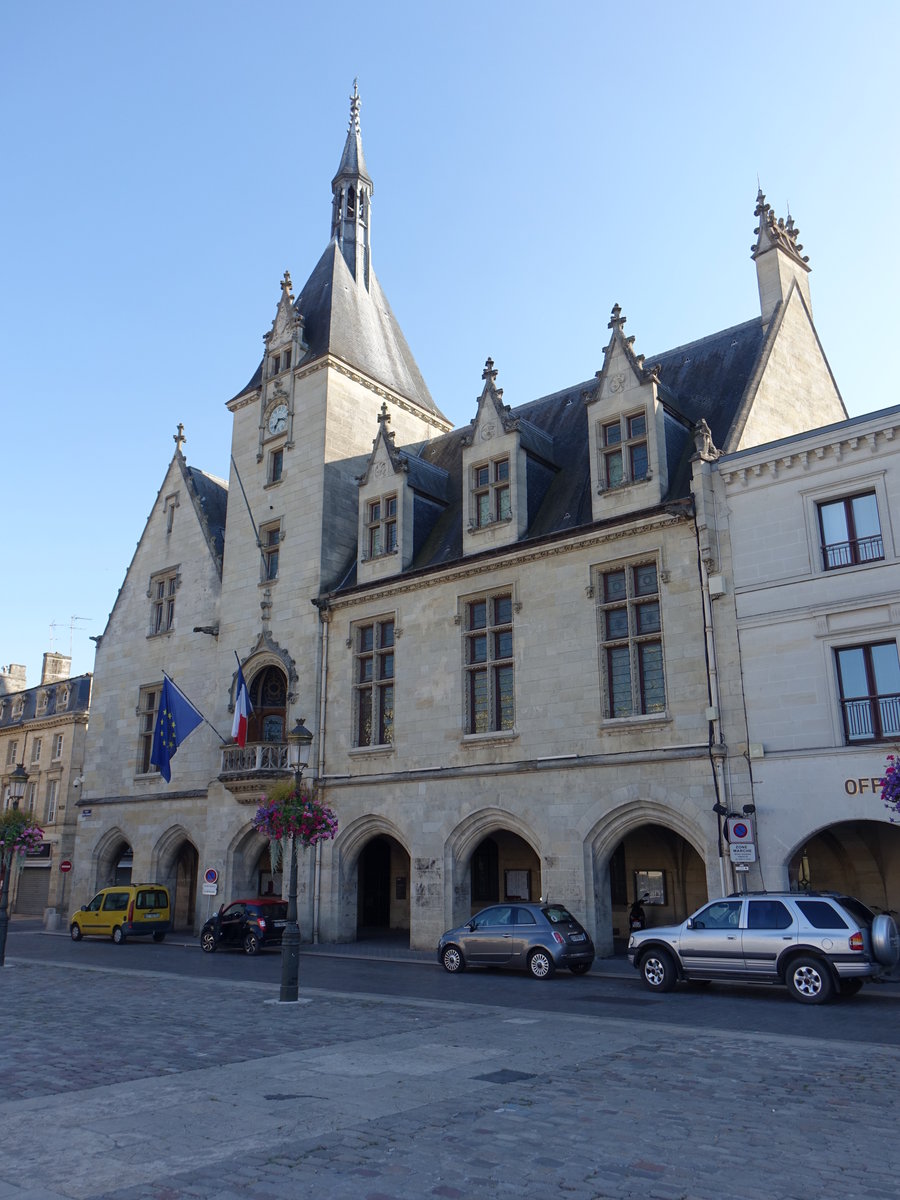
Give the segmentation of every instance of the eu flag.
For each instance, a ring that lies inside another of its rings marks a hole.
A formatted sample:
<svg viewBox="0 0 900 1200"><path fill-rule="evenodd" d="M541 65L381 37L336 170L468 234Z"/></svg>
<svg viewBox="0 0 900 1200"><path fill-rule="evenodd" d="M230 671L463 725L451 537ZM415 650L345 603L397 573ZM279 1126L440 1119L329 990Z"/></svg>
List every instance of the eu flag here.
<svg viewBox="0 0 900 1200"><path fill-rule="evenodd" d="M156 766L167 783L171 779L170 761L180 745L204 719L202 715L168 677L165 675L149 762Z"/></svg>

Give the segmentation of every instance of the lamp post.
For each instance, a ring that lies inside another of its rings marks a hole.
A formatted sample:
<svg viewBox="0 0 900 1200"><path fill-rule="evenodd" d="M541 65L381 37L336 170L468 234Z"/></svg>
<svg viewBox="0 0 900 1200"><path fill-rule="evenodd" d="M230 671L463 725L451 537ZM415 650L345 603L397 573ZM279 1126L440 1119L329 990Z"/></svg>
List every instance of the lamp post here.
<svg viewBox="0 0 900 1200"><path fill-rule="evenodd" d="M291 836L287 924L282 938L282 969L279 1001L283 1003L298 1002L299 980L299 956L300 932L297 917L297 858L295 837ZM313 734L303 725L303 718L299 718L295 726L287 735L289 766L294 770L294 790L299 795L303 770L309 763Z"/></svg>
<svg viewBox="0 0 900 1200"><path fill-rule="evenodd" d="M0 868L3 872L2 885L0 889L0 968L5 964L5 950L9 920L8 905L9 884L13 861L16 852L14 844L4 845L0 857ZM16 811L25 793L28 775L22 764L18 764L10 777L9 786L9 795L12 809Z"/></svg>

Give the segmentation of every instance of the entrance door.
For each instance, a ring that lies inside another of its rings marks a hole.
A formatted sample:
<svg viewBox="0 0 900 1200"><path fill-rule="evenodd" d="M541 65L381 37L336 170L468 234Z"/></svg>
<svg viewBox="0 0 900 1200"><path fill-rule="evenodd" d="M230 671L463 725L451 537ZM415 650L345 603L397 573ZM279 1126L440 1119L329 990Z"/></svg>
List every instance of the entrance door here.
<svg viewBox="0 0 900 1200"><path fill-rule="evenodd" d="M390 927L390 868L391 860L390 845L384 837L377 837L366 846L359 859L359 927L369 929L386 929Z"/></svg>

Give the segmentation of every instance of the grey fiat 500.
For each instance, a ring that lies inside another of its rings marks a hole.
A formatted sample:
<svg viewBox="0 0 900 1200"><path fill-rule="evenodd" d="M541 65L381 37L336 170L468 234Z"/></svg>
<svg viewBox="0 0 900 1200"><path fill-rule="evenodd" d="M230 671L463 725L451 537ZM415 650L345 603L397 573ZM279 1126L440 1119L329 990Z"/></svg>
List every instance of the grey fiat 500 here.
<svg viewBox="0 0 900 1200"><path fill-rule="evenodd" d="M458 973L470 965L500 966L526 969L536 979L550 978L558 968L568 968L573 974L584 974L590 969L595 955L593 943L584 928L563 905L555 903L517 903L496 904L479 912L464 925L442 934L437 951L438 960L449 973Z"/></svg>

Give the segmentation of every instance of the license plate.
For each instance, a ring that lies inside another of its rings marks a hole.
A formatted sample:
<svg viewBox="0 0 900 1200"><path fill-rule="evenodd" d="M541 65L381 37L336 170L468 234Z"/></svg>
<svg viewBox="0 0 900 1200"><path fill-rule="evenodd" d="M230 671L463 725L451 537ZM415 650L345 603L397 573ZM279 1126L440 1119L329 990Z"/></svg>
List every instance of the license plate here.
<svg viewBox="0 0 900 1200"><path fill-rule="evenodd" d="M578 933L570 935L570 941L575 942L581 942L585 940L586 935L583 933Z"/></svg>
<svg viewBox="0 0 900 1200"><path fill-rule="evenodd" d="M147 921L159 919L160 914L155 912L149 912L144 915L143 920Z"/></svg>
<svg viewBox="0 0 900 1200"><path fill-rule="evenodd" d="M282 928L286 926L287 922L286 920L276 920L273 924L275 928Z"/></svg>

